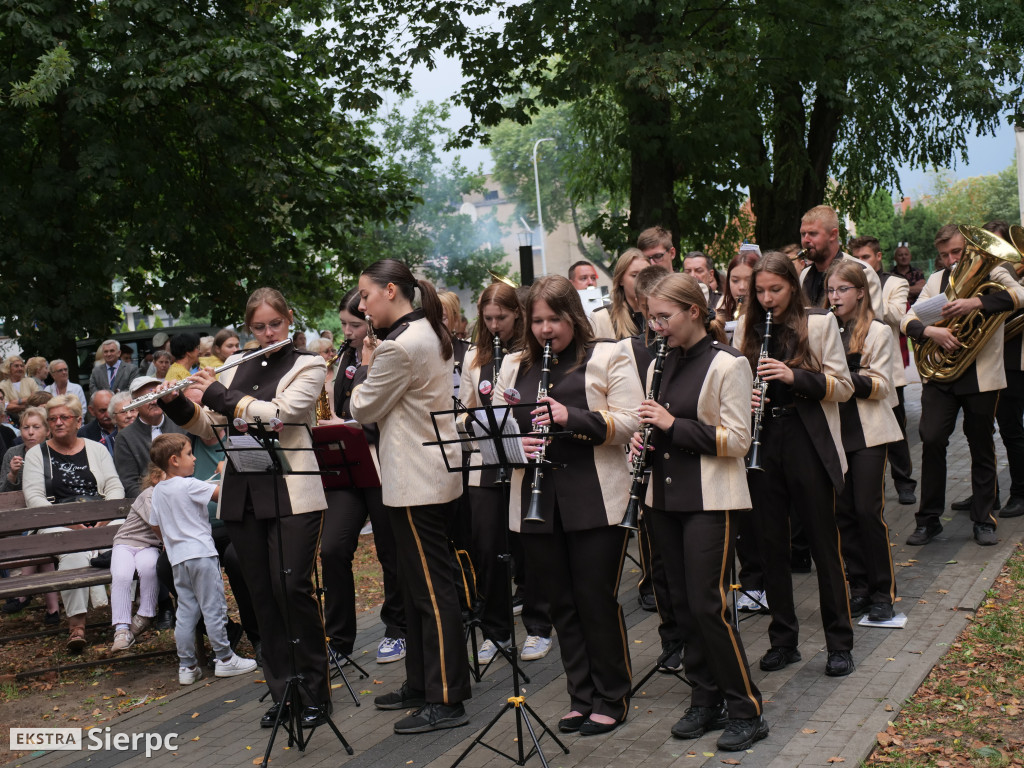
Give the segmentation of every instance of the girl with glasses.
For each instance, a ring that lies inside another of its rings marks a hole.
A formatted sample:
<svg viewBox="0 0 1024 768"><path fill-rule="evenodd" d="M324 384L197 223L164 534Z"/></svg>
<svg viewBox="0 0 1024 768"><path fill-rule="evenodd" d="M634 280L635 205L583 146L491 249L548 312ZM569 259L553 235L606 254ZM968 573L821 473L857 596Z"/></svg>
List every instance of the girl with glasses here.
<svg viewBox="0 0 1024 768"><path fill-rule="evenodd" d="M731 621L727 598L736 519L750 514L751 501L746 484L744 458L751 443L749 409L752 376L748 363L739 352L724 343L724 334L695 277L679 273L668 275L652 287L647 298L653 326L669 345L657 400L644 400L639 408L640 422L656 427L650 450L651 474L646 511L654 544L666 568L674 614L681 625L689 628L683 662L693 686L692 703L671 733L678 738L697 739L707 730L726 728L717 747L731 751L745 750L768 734L760 693L749 676L744 649ZM639 432L631 439L634 454L642 448ZM645 377L653 377L653 363Z"/></svg>
<svg viewBox="0 0 1024 768"><path fill-rule="evenodd" d="M842 553L850 589L851 617L867 614L870 621L884 621L894 617L895 579L887 526L884 519L884 478L888 443L903 439L892 408L897 401L893 379L893 367L897 358L893 338L887 326L875 317L870 305L863 269L856 263L841 261L833 264L826 276L828 295L835 310L854 389L853 398L839 405L842 437L848 466L845 485L837 503L837 520L842 539Z"/></svg>
<svg viewBox="0 0 1024 768"><path fill-rule="evenodd" d="M761 552L766 590L772 616L769 632L770 648L760 661L761 670L774 671L801 660L791 574L789 513L791 505L808 537L817 571L820 607L828 653L825 674L840 677L853 672L853 633L836 521L835 498L843 490L846 461L840 434L839 405L854 392L836 319L824 309L805 309L806 300L791 260L780 252L767 252L753 269L747 309L738 322L734 339L755 373L768 383L761 438L762 471L748 473ZM760 359L767 311L773 312L768 356ZM762 404L755 388L752 399L752 409Z"/></svg>

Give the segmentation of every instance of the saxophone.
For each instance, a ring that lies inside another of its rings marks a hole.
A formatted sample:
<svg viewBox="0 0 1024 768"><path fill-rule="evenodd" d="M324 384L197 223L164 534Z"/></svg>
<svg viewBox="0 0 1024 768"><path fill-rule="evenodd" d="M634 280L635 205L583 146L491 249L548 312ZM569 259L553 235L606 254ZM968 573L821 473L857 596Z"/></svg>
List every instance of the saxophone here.
<svg viewBox="0 0 1024 768"><path fill-rule="evenodd" d="M317 421L327 421L333 418L333 417L326 381L316 402L316 415ZM349 347L350 342L346 339L337 353L327 366L328 371L335 365Z"/></svg>
<svg viewBox="0 0 1024 768"><path fill-rule="evenodd" d="M531 461L533 472L531 482L530 501L527 514L522 520L533 522L543 523L544 519L540 511L541 493L541 484L543 477L543 463L545 459L546 442L539 447L536 455ZM549 338L545 343L542 361L542 369L537 398L538 402L547 396L550 379L550 370L552 354L552 342ZM534 430L543 438L548 434L550 427L546 425L541 425Z"/></svg>
<svg viewBox="0 0 1024 768"><path fill-rule="evenodd" d="M752 446L748 463L748 470L763 471L760 460L761 440L761 434L764 417L768 382L757 375L754 380L754 386L760 394L760 403L753 413L752 438ZM768 310L765 317L765 333L758 359L759 363L769 357L769 347L771 335L772 311Z"/></svg>
<svg viewBox="0 0 1024 768"><path fill-rule="evenodd" d="M637 531L640 507L649 476L649 472L646 467L648 450L654 429L653 424L644 424L642 432L642 444L640 453L631 460L632 479L626 511L619 526ZM646 400L657 400L659 396L662 376L667 350L667 344L665 338L659 335L650 388Z"/></svg>

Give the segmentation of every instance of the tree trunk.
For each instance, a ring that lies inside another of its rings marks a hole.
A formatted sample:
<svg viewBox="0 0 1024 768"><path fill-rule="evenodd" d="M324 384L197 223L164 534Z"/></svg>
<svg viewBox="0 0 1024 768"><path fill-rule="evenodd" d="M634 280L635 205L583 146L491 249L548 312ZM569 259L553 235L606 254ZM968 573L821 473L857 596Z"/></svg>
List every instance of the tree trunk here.
<svg viewBox="0 0 1024 768"><path fill-rule="evenodd" d="M670 150L673 139L671 121L671 104L666 101L654 101L649 94L633 92L626 94L623 100L629 124L635 128L629 134L628 142L631 164L629 232L632 245L641 231L649 227L659 225L672 231L674 243L678 253L680 235L678 224L678 214L674 196L675 169Z"/></svg>

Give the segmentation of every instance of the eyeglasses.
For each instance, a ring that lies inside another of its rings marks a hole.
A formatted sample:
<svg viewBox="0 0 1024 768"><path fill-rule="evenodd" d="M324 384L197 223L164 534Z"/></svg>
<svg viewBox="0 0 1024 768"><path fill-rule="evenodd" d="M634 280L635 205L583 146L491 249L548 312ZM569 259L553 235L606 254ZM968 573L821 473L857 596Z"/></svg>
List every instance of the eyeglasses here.
<svg viewBox="0 0 1024 768"><path fill-rule="evenodd" d="M650 254L645 257L651 263L659 262L663 259L668 255L666 251L661 251L663 252Z"/></svg>
<svg viewBox="0 0 1024 768"><path fill-rule="evenodd" d="M653 318L648 321L649 327L653 330L657 331L659 329L667 329L670 320L679 314L680 314L686 310L680 310L675 313L666 317L657 317Z"/></svg>
<svg viewBox="0 0 1024 768"><path fill-rule="evenodd" d="M47 420L49 423L66 422L70 422L74 421L77 417L73 415L56 415L54 416L49 416Z"/></svg>
<svg viewBox="0 0 1024 768"><path fill-rule="evenodd" d="M65 368L61 369L51 369L51 373L55 374L58 373L64 373L68 372L68 368Z"/></svg>
<svg viewBox="0 0 1024 768"><path fill-rule="evenodd" d="M827 294L830 296L838 295L841 296L845 295L847 292L854 289L854 287L848 285L846 286L840 286L835 288L829 287L827 290Z"/></svg>
<svg viewBox="0 0 1024 768"><path fill-rule="evenodd" d="M268 328L272 331L276 332L286 325L287 322L283 317L265 324L263 323L250 324L249 329L255 334L263 334Z"/></svg>

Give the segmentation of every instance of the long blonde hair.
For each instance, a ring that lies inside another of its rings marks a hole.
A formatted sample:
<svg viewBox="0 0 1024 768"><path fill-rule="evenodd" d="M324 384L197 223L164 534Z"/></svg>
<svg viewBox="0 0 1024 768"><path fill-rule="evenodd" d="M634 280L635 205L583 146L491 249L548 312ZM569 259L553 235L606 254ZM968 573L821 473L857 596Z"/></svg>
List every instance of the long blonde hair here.
<svg viewBox="0 0 1024 768"><path fill-rule="evenodd" d="M637 248L629 248L620 255L616 262L613 273L613 279L612 304L609 310L611 322L616 339L622 339L638 334L641 329L635 327L632 316L632 311L626 298L623 282L626 273L634 261L638 259L646 261L642 251Z"/></svg>
<svg viewBox="0 0 1024 768"><path fill-rule="evenodd" d="M871 323L875 318L870 299L865 274L865 269L858 263L846 259L834 261L827 271L825 278L825 285L827 290L829 280L833 277L847 282L863 292L852 322L847 324L847 330L849 334L849 345L848 354L857 354L863 351L865 341Z"/></svg>

